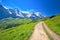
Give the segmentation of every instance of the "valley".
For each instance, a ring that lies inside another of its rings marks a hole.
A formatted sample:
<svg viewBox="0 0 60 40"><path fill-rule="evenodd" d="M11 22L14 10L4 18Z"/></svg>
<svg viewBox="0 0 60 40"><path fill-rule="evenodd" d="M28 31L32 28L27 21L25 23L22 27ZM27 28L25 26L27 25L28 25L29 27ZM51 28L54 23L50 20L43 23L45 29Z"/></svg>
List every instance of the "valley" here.
<svg viewBox="0 0 60 40"><path fill-rule="evenodd" d="M38 11L31 10L27 11L23 11L17 8L8 8L1 4L0 5L0 40L60 40L60 14L58 13L54 15L51 15L51 17L48 13L49 16L43 16L42 13L41 13Z"/></svg>
<svg viewBox="0 0 60 40"><path fill-rule="evenodd" d="M45 38L45 40L50 40L51 39L51 40L59 40L60 37L60 31L59 30L60 30L60 28L57 29L57 28L55 29L55 27L59 27L59 25L57 25L57 24L60 24L60 21L59 20L60 20L60 15L57 15L51 18L50 17L45 19L39 19L39 20L35 20L33 21L31 19L23 18L23 19L20 19L18 18L18 19L4 19L4 20L0 20L0 23L1 23L0 28L1 30L0 30L0 40L41 40L41 39L44 40L43 38ZM43 27L45 27L45 24L48 25L48 28L50 28L47 30L46 28L45 29ZM40 21L43 21L44 20L45 23L44 26L42 25L43 22ZM48 31L50 29L52 32L51 34L49 33L50 31ZM7 28L5 28L5 24ZM34 32L34 28L36 28ZM41 24L38 24L40 22ZM6 23L3 25L3 23ZM12 26L9 25L12 24ZM19 24L19 25L16 25L16 24ZM55 36L53 34L56 34ZM54 19L56 19L55 21ZM15 22L16 24L14 24ZM52 25L52 23L54 24ZM9 26L7 26L8 24ZM41 35L39 36L39 34ZM55 22L56 22L56 25ZM52 37L52 38L49 38ZM51 22L49 23L49 22ZM35 26L37 26L35 27ZM4 28L2 29L2 28ZM56 30L54 31L54 30ZM35 32L35 31L37 31ZM46 32L48 32L46 33ZM59 35L57 36L57 35ZM7 24L6 24L7 23ZM51 24L50 23L51 23ZM36 24L37 24L37 25ZM3 26L2 25L3 25ZM56 26L57 25L57 26ZM9 26L10 26L10 27ZM54 32L54 33L53 32ZM47 34L48 33L48 34ZM59 37L58 37L59 36ZM45 38L46 37L46 38ZM56 38L55 38L56 37ZM53 38L53 39L52 38ZM56 39L57 38L57 39Z"/></svg>

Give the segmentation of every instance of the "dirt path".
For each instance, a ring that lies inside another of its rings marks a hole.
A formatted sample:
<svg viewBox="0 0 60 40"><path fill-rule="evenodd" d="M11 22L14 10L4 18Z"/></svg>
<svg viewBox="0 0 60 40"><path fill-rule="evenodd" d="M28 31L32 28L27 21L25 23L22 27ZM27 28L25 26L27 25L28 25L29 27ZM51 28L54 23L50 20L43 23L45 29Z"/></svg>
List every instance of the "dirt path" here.
<svg viewBox="0 0 60 40"><path fill-rule="evenodd" d="M60 40L60 36L58 35L48 28L48 26L43 22L42 22L47 32L52 36L54 40Z"/></svg>
<svg viewBox="0 0 60 40"><path fill-rule="evenodd" d="M47 35L44 31L42 24L42 22L41 22L36 25L35 26L34 30L32 34L32 35L29 40L49 40L48 36Z"/></svg>
<svg viewBox="0 0 60 40"><path fill-rule="evenodd" d="M49 40L48 36L47 35L44 31L44 29L45 28L48 33L52 36L54 40L60 40L60 36L58 35L48 28L48 27L43 21L41 22L36 25L35 26L34 30L29 40ZM42 27L44 26L44 28Z"/></svg>

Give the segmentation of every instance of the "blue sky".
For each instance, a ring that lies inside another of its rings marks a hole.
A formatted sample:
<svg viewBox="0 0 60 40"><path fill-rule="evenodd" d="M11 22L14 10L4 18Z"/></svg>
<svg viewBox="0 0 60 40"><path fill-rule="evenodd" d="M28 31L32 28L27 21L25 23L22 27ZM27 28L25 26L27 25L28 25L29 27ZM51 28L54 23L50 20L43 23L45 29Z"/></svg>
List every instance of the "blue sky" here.
<svg viewBox="0 0 60 40"><path fill-rule="evenodd" d="M24 11L33 9L33 10L41 12L43 15L48 16L54 15L58 13L60 13L60 0L1 0L3 1L0 0L0 4L2 4L6 6L6 7L13 8L18 8Z"/></svg>

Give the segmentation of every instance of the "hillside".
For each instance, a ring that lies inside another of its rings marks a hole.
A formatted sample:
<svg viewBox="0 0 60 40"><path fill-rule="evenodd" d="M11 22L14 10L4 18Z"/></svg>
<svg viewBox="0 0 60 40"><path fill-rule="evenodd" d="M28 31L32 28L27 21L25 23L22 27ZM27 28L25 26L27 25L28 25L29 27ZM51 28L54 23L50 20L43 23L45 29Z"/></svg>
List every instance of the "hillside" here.
<svg viewBox="0 0 60 40"><path fill-rule="evenodd" d="M56 33L60 35L60 14L56 15L55 17L49 18L45 21L47 25L48 25L50 29L54 31Z"/></svg>
<svg viewBox="0 0 60 40"><path fill-rule="evenodd" d="M8 18L0 20L0 30L5 29L12 28L13 27L17 27L15 26L26 24L32 21L31 19L25 18L16 18L16 19L9 17L11 18Z"/></svg>
<svg viewBox="0 0 60 40"><path fill-rule="evenodd" d="M34 23L29 23L31 24L27 24L15 27L4 30L0 31L0 40L27 40L31 34L33 29Z"/></svg>
<svg viewBox="0 0 60 40"><path fill-rule="evenodd" d="M44 17L40 14L40 12L30 11L21 11L17 8L11 8L13 9L9 8L6 9L6 7L2 5L0 5L0 40L28 40L29 36L32 34L35 24L41 20L37 20L42 18Z"/></svg>
<svg viewBox="0 0 60 40"><path fill-rule="evenodd" d="M0 40L28 40L32 32L33 32L34 26L39 20L35 21L29 20L31 19L23 18L25 19L21 19L17 18L19 19L8 18L6 19L0 20L0 30L1 28L0 33ZM4 25L3 26L3 24L4 24ZM11 26L11 24L12 24L12 25Z"/></svg>
<svg viewBox="0 0 60 40"><path fill-rule="evenodd" d="M4 23L4 25L3 24L2 20L0 23L2 22L2 24L0 24L0 28L3 28L4 30L2 30L0 31L0 40L27 40L31 34L33 29L36 22L31 22L31 20L30 19L19 19L18 21L17 19L13 20L12 19L10 20L5 19L5 21L8 21ZM12 24L13 25L15 23L15 25L10 28L4 29L5 27L6 26ZM19 24L19 25L16 25L16 24ZM22 24L20 25L20 24ZM2 26L4 26L2 27ZM16 27L15 27L16 26Z"/></svg>
<svg viewBox="0 0 60 40"><path fill-rule="evenodd" d="M1 35L0 35L0 40L28 40L32 33L33 33L34 27L36 23L40 22L42 19L39 19L39 20L33 20L33 21L31 19L28 19L28 18L17 18L15 19L10 17L10 18L2 19L2 20L0 20L0 28L1 30L0 30L0 33ZM45 22L51 30L60 35L60 31L59 30L60 30L60 14L53 17L50 17L50 18L49 17L47 19L43 19L43 20L45 20ZM39 24L40 26L39 27L41 27L42 24L42 22L41 25ZM40 30L39 28L36 28ZM3 25L3 24L5 24ZM38 26L37 27L38 27ZM37 35L37 34L36 34ZM47 35L48 35L48 34Z"/></svg>

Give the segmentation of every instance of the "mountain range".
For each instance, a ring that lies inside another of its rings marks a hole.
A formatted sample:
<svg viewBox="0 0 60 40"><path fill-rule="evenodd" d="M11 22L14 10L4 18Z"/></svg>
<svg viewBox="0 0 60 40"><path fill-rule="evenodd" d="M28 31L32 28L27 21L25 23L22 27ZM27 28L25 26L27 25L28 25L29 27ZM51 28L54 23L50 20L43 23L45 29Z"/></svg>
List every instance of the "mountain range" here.
<svg viewBox="0 0 60 40"><path fill-rule="evenodd" d="M16 18L29 18L33 20L39 19L45 17L41 15L40 12L30 11L21 11L17 8L12 9L10 8L6 8L5 6L1 5L0 6L0 19L9 18L9 17Z"/></svg>

